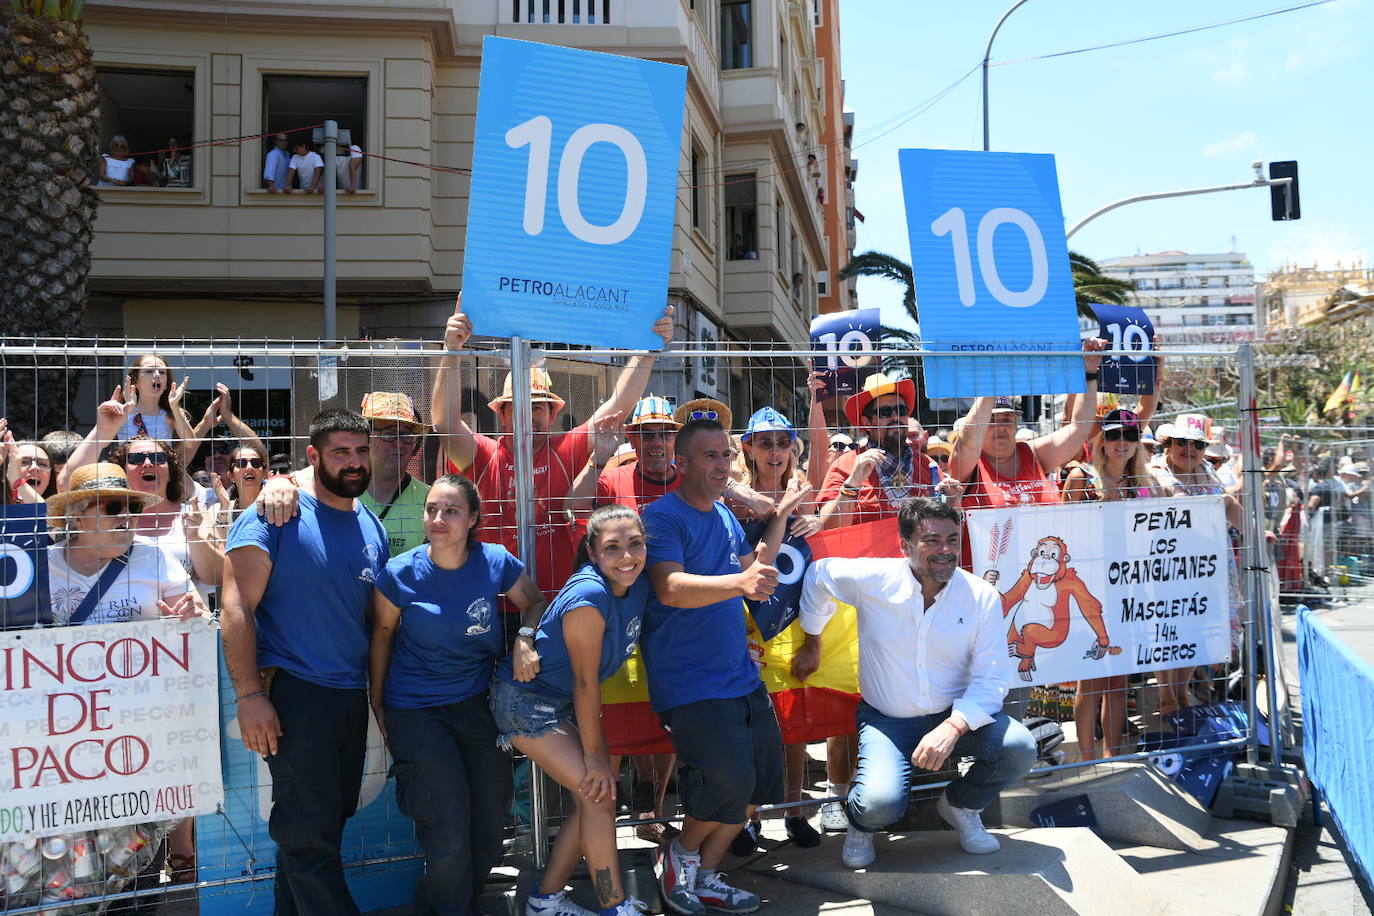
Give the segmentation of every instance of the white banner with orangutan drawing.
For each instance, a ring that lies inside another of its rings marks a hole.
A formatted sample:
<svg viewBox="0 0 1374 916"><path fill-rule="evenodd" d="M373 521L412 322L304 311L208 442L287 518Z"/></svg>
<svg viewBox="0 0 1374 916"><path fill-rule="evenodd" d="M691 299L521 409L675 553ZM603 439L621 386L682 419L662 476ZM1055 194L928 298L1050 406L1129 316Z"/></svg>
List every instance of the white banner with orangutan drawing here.
<svg viewBox="0 0 1374 916"><path fill-rule="evenodd" d="M1183 497L976 510L965 515L974 571L1001 591L1008 652L1017 662L1012 686L1047 684L1224 662L1230 658L1229 542L1221 497Z"/></svg>

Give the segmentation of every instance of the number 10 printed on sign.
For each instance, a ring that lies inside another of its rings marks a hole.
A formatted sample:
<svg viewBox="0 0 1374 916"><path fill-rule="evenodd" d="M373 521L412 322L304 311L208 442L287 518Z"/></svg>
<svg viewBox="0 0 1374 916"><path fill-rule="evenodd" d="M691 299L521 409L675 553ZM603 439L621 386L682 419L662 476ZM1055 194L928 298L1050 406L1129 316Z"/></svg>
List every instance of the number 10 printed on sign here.
<svg viewBox="0 0 1374 916"><path fill-rule="evenodd" d="M1074 295L1053 157L1048 155L916 149L899 152L922 340L926 350L955 354L1004 353L1027 354L994 358L929 356L922 361L928 398L1082 392L1085 388L1082 358L1034 354L1078 350L1080 345Z"/></svg>
<svg viewBox="0 0 1374 916"><path fill-rule="evenodd" d="M677 192L686 71L683 67L626 57L488 36L484 41L463 276L463 305L476 333L606 347L659 349L663 342L650 329L665 307Z"/></svg>

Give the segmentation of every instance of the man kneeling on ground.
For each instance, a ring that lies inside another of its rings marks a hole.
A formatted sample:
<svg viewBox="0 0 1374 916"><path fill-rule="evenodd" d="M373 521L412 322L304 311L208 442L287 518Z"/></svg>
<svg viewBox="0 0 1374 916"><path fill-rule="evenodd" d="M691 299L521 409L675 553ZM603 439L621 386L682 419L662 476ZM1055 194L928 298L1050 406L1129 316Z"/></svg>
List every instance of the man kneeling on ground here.
<svg viewBox="0 0 1374 916"><path fill-rule="evenodd" d="M802 681L819 667L821 634L840 601L855 606L858 615L860 703L856 714L859 742L857 773L846 802L850 825L841 856L846 867L860 869L875 861L873 834L900 819L906 810L913 766L938 771L949 761L971 756L976 761L964 776L954 778L936 804L939 813L957 832L964 851L981 854L998 851L999 841L984 829L980 812L1007 786L1020 780L1035 762L1036 746L1025 726L1001 712L1010 671L999 594L989 584L959 568L961 521L956 509L929 498L913 498L903 505L897 518L903 558L824 559L811 563L805 578L799 617L806 641L793 660L793 675Z"/></svg>

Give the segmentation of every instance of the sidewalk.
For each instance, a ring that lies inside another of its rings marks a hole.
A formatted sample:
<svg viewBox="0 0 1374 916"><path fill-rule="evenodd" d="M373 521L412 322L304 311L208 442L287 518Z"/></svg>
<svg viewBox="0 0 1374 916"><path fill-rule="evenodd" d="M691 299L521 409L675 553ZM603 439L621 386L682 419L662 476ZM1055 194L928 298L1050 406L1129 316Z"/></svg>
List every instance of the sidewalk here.
<svg viewBox="0 0 1374 916"><path fill-rule="evenodd" d="M1286 912L1297 914L1324 914L1360 916L1371 913L1371 894L1355 877L1342 843L1335 834L1329 811L1323 810L1323 825L1320 829L1313 822L1310 803L1296 832L1288 885L1284 900ZM1362 658L1374 664L1374 587L1346 590L1347 600L1317 611L1321 621ZM1285 673L1294 704L1300 704L1300 685L1297 681L1296 614L1287 614L1283 619Z"/></svg>

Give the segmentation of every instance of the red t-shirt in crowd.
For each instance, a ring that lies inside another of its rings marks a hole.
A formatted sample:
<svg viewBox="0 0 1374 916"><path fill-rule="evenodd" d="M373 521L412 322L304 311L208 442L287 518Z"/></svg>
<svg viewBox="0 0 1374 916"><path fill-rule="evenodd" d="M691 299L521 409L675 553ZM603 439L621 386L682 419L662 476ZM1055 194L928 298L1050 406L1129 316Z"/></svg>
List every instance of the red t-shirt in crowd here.
<svg viewBox="0 0 1374 916"><path fill-rule="evenodd" d="M876 467L860 487L858 497L851 501L852 523L856 524L878 520L896 515L905 499L931 495L930 476L930 462L922 456L916 456L912 481L905 496L900 502L892 502L881 485ZM839 492L852 472L859 453L851 450L839 456L828 470L817 502L822 505L839 497Z"/></svg>
<svg viewBox="0 0 1374 916"><path fill-rule="evenodd" d="M536 583L550 600L571 575L576 533L566 517L566 497L577 475L590 457L591 439L586 423L568 432L548 435L532 456L535 501ZM471 466L462 472L476 483L481 500L482 517L479 530L483 541L500 544L519 556L516 519L514 458L509 434L496 439L479 434L475 436L475 454ZM458 470L449 462L450 471Z"/></svg>
<svg viewBox="0 0 1374 916"><path fill-rule="evenodd" d="M1000 476L982 455L971 479L966 488L961 506L965 510L1012 507L1039 504L1056 504L1061 502L1058 488L1046 477L1029 443L1021 442L1015 444L1019 461L1015 475ZM977 574L978 570L974 569L969 539L965 536L962 543L961 566Z"/></svg>
<svg viewBox="0 0 1374 916"><path fill-rule="evenodd" d="M678 488L681 477L674 471L672 479L666 482L654 481L639 473L640 462L634 461L606 471L597 479L595 503L599 506L617 503L627 506L639 512L663 495Z"/></svg>
<svg viewBox="0 0 1374 916"><path fill-rule="evenodd" d="M1018 461L1016 473L1004 477L996 472L991 463L981 456L963 498L962 506L965 510L985 508L1000 508L1036 504L1052 504L1061 502L1058 488L1046 477L1029 443L1021 442L1015 444Z"/></svg>

